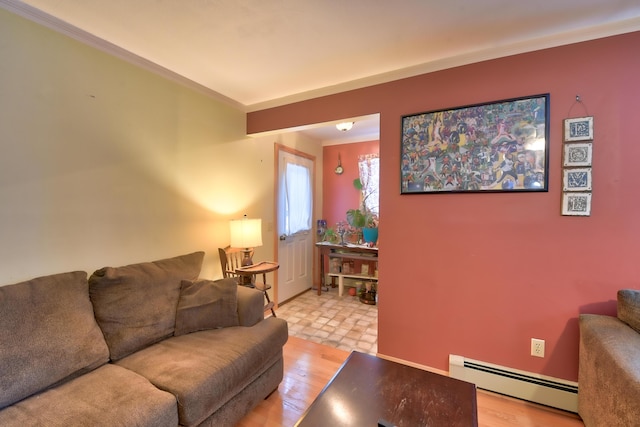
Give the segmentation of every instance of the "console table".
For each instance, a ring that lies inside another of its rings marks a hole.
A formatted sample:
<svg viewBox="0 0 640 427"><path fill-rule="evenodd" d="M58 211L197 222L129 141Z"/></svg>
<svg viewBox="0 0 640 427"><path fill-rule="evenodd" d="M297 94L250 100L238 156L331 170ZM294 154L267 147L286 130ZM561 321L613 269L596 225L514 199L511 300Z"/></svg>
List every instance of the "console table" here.
<svg viewBox="0 0 640 427"><path fill-rule="evenodd" d="M338 278L339 295L343 296L344 278L351 278L377 281L377 277L374 273L378 259L378 248L365 245L346 244L346 245L335 244L327 242L319 242L315 244L318 249L320 261L320 277L317 294L321 296L322 288L326 287L325 280L325 256L330 260L334 258L342 260L360 260L369 264L369 272L366 274L351 272L333 272L330 270L329 275L332 280L332 286L335 286L335 278Z"/></svg>

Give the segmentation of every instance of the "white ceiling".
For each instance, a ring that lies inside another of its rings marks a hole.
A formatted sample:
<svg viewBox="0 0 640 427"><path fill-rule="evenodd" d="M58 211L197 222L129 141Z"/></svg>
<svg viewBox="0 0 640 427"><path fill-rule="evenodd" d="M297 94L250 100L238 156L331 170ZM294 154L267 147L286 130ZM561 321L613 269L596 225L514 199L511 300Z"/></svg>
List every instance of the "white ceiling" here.
<svg viewBox="0 0 640 427"><path fill-rule="evenodd" d="M640 0L539 0L535 1L487 0L206 0L0 0L0 6L115 54L166 74L246 111L251 111L488 59L607 36L640 30Z"/></svg>

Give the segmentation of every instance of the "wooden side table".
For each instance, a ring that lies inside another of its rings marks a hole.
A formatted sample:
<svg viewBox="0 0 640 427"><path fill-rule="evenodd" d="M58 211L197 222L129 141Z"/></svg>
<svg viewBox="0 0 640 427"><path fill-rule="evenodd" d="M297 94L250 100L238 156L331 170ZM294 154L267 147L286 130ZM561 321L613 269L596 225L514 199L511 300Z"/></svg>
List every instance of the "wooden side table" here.
<svg viewBox="0 0 640 427"><path fill-rule="evenodd" d="M266 278L266 274L279 269L279 264L275 262L264 261L249 266L236 268L235 273L239 275L243 278L247 278L246 286L254 287L263 292L267 303L264 309L266 311L271 310L273 317L277 317L274 308L274 302L271 301L267 291L273 287L267 284ZM263 283L251 283L252 276L256 276L261 273L263 276Z"/></svg>

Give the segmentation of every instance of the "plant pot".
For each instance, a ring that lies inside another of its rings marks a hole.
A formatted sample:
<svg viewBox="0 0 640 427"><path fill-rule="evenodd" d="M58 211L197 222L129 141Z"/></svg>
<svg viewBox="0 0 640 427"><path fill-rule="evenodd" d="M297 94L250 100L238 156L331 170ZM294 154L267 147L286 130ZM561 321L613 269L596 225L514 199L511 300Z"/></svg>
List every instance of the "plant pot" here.
<svg viewBox="0 0 640 427"><path fill-rule="evenodd" d="M375 290L371 290L373 291L366 291L360 294L359 297L360 302L365 304L372 305L376 305L377 300L376 296L377 294Z"/></svg>
<svg viewBox="0 0 640 427"><path fill-rule="evenodd" d="M376 243L378 239L378 228L364 228L362 229L363 233L363 238L365 242L370 243L376 244Z"/></svg>

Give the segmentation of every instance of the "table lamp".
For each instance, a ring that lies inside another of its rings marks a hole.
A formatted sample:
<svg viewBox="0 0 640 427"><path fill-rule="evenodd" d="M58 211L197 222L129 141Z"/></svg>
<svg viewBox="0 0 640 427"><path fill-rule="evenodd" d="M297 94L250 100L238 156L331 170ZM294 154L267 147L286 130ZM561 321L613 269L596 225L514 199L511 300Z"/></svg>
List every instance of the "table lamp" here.
<svg viewBox="0 0 640 427"><path fill-rule="evenodd" d="M251 252L255 247L262 245L261 219L249 219L246 215L241 219L230 221L230 247L241 249L244 255L241 264L243 267L252 265Z"/></svg>

